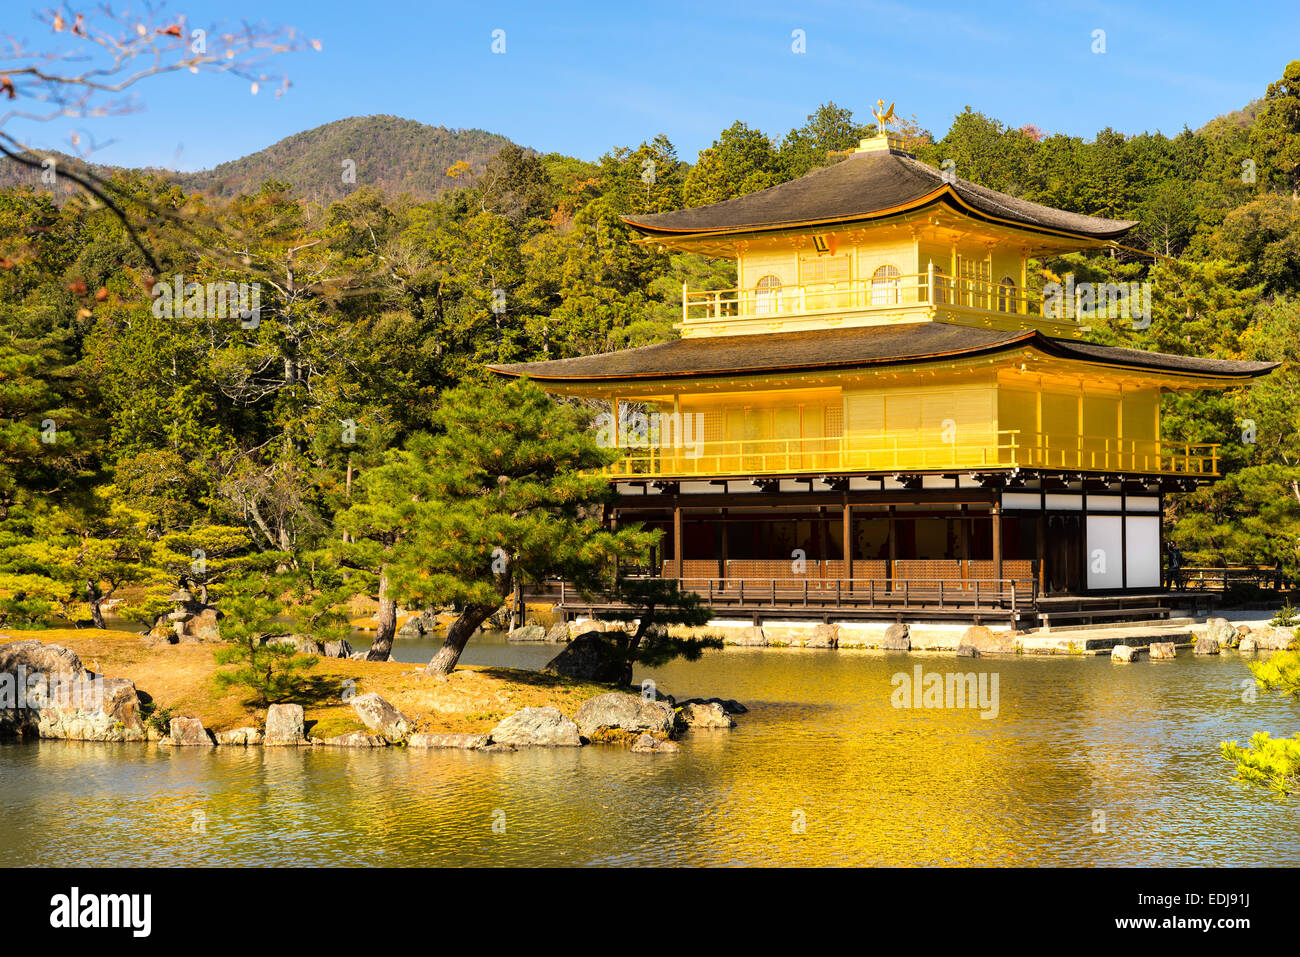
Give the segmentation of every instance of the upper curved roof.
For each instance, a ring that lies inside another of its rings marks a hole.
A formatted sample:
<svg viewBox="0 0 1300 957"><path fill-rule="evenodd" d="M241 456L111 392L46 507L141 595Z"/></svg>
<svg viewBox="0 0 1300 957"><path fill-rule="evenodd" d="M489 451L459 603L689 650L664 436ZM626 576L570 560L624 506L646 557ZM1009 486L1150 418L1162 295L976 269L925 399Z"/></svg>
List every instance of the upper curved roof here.
<svg viewBox="0 0 1300 957"><path fill-rule="evenodd" d="M538 362L488 366L496 374L513 377L525 375L540 382L591 383L760 374L790 371L865 368L969 357L1031 347L1044 354L1065 359L1195 377L1245 379L1265 374L1280 363L1213 359L1158 353L1051 338L1038 331L1000 331L939 322L863 327L795 332L686 338L604 354Z"/></svg>
<svg viewBox="0 0 1300 957"><path fill-rule="evenodd" d="M657 214L622 217L628 225L650 236L752 232L804 225L842 223L867 220L943 202L974 215L1034 229L1096 239L1111 239L1121 236L1137 223L1076 214L1033 203L957 178L949 184L939 170L900 152L884 150L852 154L839 162L777 186L715 204Z"/></svg>

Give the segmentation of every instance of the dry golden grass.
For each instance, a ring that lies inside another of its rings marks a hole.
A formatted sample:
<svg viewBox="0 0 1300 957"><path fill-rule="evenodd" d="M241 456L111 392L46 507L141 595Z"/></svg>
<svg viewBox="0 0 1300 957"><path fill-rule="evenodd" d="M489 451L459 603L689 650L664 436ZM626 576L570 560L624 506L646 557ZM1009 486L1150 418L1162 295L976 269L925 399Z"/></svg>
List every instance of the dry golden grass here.
<svg viewBox="0 0 1300 957"><path fill-rule="evenodd" d="M309 737L327 737L365 728L342 697L350 679L356 694L376 692L414 720L419 731L485 733L504 717L524 707L554 706L570 718L586 699L610 691L610 687L514 669L460 666L445 681L426 675L419 664L320 658L317 664L304 672L304 693L293 702L303 704ZM213 654L221 644L187 644L147 646L135 632L89 629L58 629L39 631L12 631L0 636L0 645L10 640L32 639L68 647L79 655L87 668L110 677L127 678L158 707L172 707L176 716L198 717L212 732L263 722L265 711L246 701L241 689L218 690L213 677L218 669Z"/></svg>

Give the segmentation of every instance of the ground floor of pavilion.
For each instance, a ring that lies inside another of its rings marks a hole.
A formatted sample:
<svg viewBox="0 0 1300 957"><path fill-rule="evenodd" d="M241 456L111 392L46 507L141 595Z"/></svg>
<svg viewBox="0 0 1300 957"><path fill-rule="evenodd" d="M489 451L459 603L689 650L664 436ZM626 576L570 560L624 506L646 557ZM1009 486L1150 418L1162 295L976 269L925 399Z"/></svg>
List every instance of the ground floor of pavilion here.
<svg viewBox="0 0 1300 957"><path fill-rule="evenodd" d="M1191 485L1166 478L1072 474L966 473L905 475L618 482L618 500L609 507L608 520L615 524L634 522L663 533L646 573L675 579L706 598L718 614L740 617L925 617L1043 623L1052 612L1079 619L1166 617L1175 596L1163 587L1161 516L1165 491ZM570 607L577 609L582 601L569 594Z"/></svg>

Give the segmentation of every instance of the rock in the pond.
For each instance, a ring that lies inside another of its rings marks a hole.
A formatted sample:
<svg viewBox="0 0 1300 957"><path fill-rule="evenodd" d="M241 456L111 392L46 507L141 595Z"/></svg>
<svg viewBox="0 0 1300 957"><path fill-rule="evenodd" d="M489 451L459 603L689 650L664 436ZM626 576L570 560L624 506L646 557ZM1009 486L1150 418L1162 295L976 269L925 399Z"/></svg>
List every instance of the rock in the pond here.
<svg viewBox="0 0 1300 957"><path fill-rule="evenodd" d="M632 753L652 753L656 754L669 753L678 753L681 749L675 741L658 739L648 733L642 733L634 742L631 747Z"/></svg>
<svg viewBox="0 0 1300 957"><path fill-rule="evenodd" d="M510 630L505 639L511 642L538 642L545 641L547 637L546 629L536 624L526 624L520 627Z"/></svg>
<svg viewBox="0 0 1300 957"><path fill-rule="evenodd" d="M1149 646L1150 659L1172 659L1176 658L1176 647L1174 642L1152 642Z"/></svg>
<svg viewBox="0 0 1300 957"><path fill-rule="evenodd" d="M381 735L368 733L360 731L354 731L323 739L314 739L311 743L323 746L338 747L371 748L380 748L388 746L388 741Z"/></svg>
<svg viewBox="0 0 1300 957"><path fill-rule="evenodd" d="M629 694L614 692L591 698L580 707L574 719L581 734L591 740L601 736L601 732L613 731L634 734L645 732L671 734L675 724L674 710L669 704Z"/></svg>
<svg viewBox="0 0 1300 957"><path fill-rule="evenodd" d="M262 744L263 735L256 727L247 726L215 733L216 744L222 746L254 746Z"/></svg>
<svg viewBox="0 0 1300 957"><path fill-rule="evenodd" d="M587 632L578 636L543 667L545 673L596 683L614 683L622 680L625 665L612 640L600 632Z"/></svg>
<svg viewBox="0 0 1300 957"><path fill-rule="evenodd" d="M409 736L406 743L409 748L423 748L436 749L441 748L479 750L487 748L491 743L490 735L484 734L453 733L414 733Z"/></svg>
<svg viewBox="0 0 1300 957"><path fill-rule="evenodd" d="M1214 638L1207 636L1202 636L1195 642L1194 651L1194 655L1216 655L1220 653L1220 649L1219 642Z"/></svg>
<svg viewBox="0 0 1300 957"><path fill-rule="evenodd" d="M353 648L345 638L337 641L328 641L324 643L323 650L324 656L328 658L343 659L350 658L354 653Z"/></svg>
<svg viewBox="0 0 1300 957"><path fill-rule="evenodd" d="M1121 644L1113 646L1111 655L1112 661L1129 662L1136 661L1139 657L1141 649L1134 646Z"/></svg>
<svg viewBox="0 0 1300 957"><path fill-rule="evenodd" d="M719 704L728 715L738 715L748 713L748 709L741 703L733 699L723 699L716 697L709 698L697 698L687 699L680 703L680 707L689 704Z"/></svg>
<svg viewBox="0 0 1300 957"><path fill-rule="evenodd" d="M958 644L955 654L959 657L968 657L975 658L981 656L981 652L973 645L966 643Z"/></svg>
<svg viewBox="0 0 1300 957"><path fill-rule="evenodd" d="M977 626L966 627L959 641L959 646L969 646L975 649L980 655L991 654L1015 654L1014 636L1009 632L995 632L985 626Z"/></svg>
<svg viewBox="0 0 1300 957"><path fill-rule="evenodd" d="M175 746L211 746L214 742L198 718L177 717L170 720L168 741Z"/></svg>
<svg viewBox="0 0 1300 957"><path fill-rule="evenodd" d="M516 747L535 746L549 747L554 746L580 746L582 742L577 724L566 718L554 707L549 706L538 708L526 708L502 720L489 734L493 743Z"/></svg>
<svg viewBox="0 0 1300 957"><path fill-rule="evenodd" d="M393 744L402 743L414 728L414 722L375 692L354 696L350 703L361 720L371 732L380 734Z"/></svg>
<svg viewBox="0 0 1300 957"><path fill-rule="evenodd" d="M678 713L682 722L689 728L698 729L729 729L735 727L735 721L722 703L718 701L688 701L682 705Z"/></svg>
<svg viewBox="0 0 1300 957"><path fill-rule="evenodd" d="M419 615L410 615L396 631L396 636L402 638L417 638L422 636L425 632L424 622Z"/></svg>
<svg viewBox="0 0 1300 957"><path fill-rule="evenodd" d="M889 625L881 639L880 648L885 651L910 651L911 647L909 626L903 622Z"/></svg>
<svg viewBox="0 0 1300 957"><path fill-rule="evenodd" d="M1218 645L1230 644L1236 637L1236 628L1224 618L1218 617L1208 619L1203 633L1205 637L1215 640Z"/></svg>
<svg viewBox="0 0 1300 957"><path fill-rule="evenodd" d="M569 628L566 622L561 621L556 623L547 631L545 641L552 643L567 643L569 639Z"/></svg>
<svg viewBox="0 0 1300 957"><path fill-rule="evenodd" d="M277 746L299 746L307 743L304 731L304 712L301 705L293 704L273 704L268 707L265 725L264 745L268 747Z"/></svg>
<svg viewBox="0 0 1300 957"><path fill-rule="evenodd" d="M1249 634L1239 638L1237 649L1240 653L1255 653L1258 649L1258 641L1254 636Z"/></svg>

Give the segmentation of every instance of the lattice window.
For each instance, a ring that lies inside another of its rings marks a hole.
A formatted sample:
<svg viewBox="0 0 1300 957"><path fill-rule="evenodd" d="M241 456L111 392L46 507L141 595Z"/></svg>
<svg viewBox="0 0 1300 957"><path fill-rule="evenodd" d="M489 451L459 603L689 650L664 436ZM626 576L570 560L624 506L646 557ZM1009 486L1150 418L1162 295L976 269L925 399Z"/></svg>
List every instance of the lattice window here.
<svg viewBox="0 0 1300 957"><path fill-rule="evenodd" d="M851 270L851 261L849 255L800 259L800 278L802 283L833 282L846 281L850 278Z"/></svg>
<svg viewBox="0 0 1300 957"><path fill-rule="evenodd" d="M835 406L828 406L825 411L825 433L827 437L839 437L843 435L843 411L842 406L837 405Z"/></svg>

